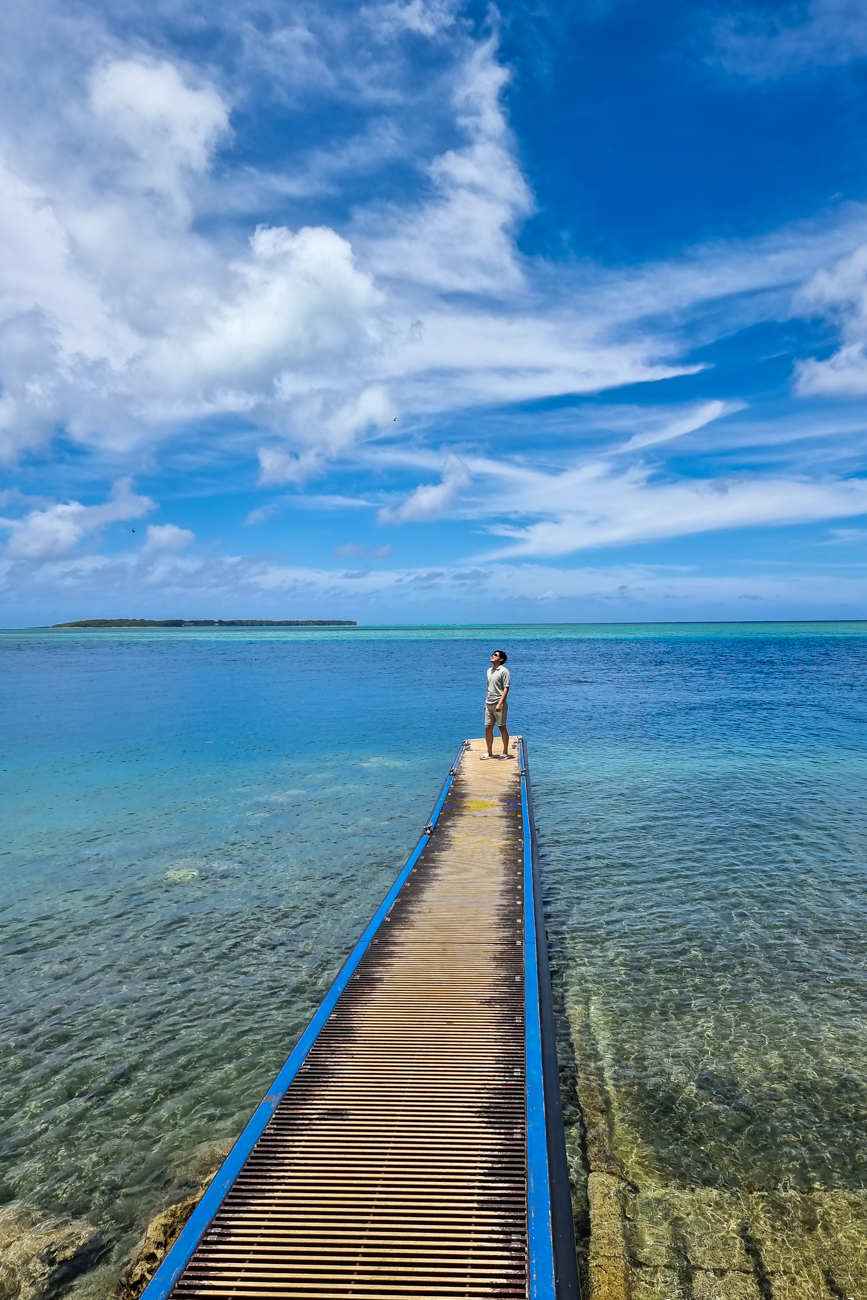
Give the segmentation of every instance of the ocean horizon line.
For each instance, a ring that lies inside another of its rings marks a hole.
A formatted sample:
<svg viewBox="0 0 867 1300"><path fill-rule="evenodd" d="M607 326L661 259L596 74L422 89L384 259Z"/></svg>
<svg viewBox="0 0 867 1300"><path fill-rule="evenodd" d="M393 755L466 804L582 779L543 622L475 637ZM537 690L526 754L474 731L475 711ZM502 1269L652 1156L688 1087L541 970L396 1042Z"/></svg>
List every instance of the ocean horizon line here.
<svg viewBox="0 0 867 1300"><path fill-rule="evenodd" d="M249 619L223 620L170 620L99 622L95 620L52 624L29 624L0 627L0 632L133 632L243 632L259 630L287 632L336 631L343 633L370 631L460 629L476 630L512 628L708 627L762 627L867 625L867 615L861 618L704 619L641 619L569 621L525 620L502 620L494 622L364 622L334 619L285 620Z"/></svg>

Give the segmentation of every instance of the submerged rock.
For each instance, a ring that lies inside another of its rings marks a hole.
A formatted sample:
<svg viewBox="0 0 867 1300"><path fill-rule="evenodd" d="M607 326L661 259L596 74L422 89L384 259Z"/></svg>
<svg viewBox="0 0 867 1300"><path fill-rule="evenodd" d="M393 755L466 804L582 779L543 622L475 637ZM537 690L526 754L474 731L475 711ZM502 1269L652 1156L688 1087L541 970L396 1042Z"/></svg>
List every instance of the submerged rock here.
<svg viewBox="0 0 867 1300"><path fill-rule="evenodd" d="M162 1210L151 1220L129 1261L122 1271L115 1293L116 1300L138 1300L187 1222L220 1166L232 1143L215 1143L201 1149L186 1160L186 1173L196 1172L201 1179L201 1161L209 1156L210 1169L196 1191Z"/></svg>
<svg viewBox="0 0 867 1300"><path fill-rule="evenodd" d="M0 1207L0 1300L45 1300L60 1288L94 1266L104 1249L104 1244L97 1230L85 1221L59 1218L43 1214L18 1204Z"/></svg>
<svg viewBox="0 0 867 1300"><path fill-rule="evenodd" d="M122 1272L116 1292L118 1300L138 1300L193 1212L208 1184L207 1182L197 1193L164 1209L151 1220L131 1259Z"/></svg>
<svg viewBox="0 0 867 1300"><path fill-rule="evenodd" d="M235 1138L227 1138L202 1144L175 1160L170 1167L169 1174L178 1189L178 1199L182 1199L185 1192L188 1197L196 1189L209 1183L228 1155L235 1142Z"/></svg>

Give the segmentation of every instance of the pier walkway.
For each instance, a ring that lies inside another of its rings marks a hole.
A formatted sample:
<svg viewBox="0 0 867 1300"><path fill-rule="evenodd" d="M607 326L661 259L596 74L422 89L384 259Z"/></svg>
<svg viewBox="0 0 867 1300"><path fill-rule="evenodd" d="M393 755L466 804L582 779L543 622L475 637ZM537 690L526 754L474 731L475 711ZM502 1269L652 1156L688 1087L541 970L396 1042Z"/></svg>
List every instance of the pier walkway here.
<svg viewBox="0 0 867 1300"><path fill-rule="evenodd" d="M301 1040L145 1293L145 1300L248 1300L429 1297L527 1297L531 1300L578 1300L542 916L538 892L530 789L522 740L515 760L480 762L484 741L465 741L421 840Z"/></svg>

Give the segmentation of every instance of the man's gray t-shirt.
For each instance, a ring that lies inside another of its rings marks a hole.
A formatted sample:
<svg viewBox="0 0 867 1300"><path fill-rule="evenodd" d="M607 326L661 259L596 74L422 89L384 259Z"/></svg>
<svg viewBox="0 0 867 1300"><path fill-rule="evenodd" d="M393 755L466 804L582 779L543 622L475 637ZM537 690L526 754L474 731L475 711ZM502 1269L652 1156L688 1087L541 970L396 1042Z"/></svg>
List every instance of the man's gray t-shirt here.
<svg viewBox="0 0 867 1300"><path fill-rule="evenodd" d="M510 672L503 664L495 668L488 668L487 673L487 688L486 703L498 704L504 689L510 685Z"/></svg>

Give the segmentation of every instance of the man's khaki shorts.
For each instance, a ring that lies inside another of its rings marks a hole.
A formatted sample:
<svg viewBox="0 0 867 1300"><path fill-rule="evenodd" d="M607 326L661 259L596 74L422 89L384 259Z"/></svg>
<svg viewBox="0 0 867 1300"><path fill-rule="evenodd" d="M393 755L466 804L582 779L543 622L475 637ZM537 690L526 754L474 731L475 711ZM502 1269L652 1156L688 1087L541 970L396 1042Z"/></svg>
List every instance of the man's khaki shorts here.
<svg viewBox="0 0 867 1300"><path fill-rule="evenodd" d="M501 709L496 709L495 705L486 702L485 707L485 727L501 726L505 726L507 722L508 706L508 700L506 700Z"/></svg>

